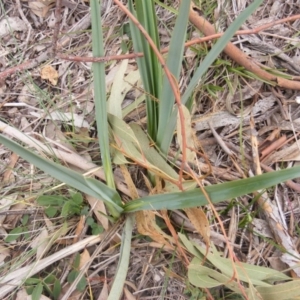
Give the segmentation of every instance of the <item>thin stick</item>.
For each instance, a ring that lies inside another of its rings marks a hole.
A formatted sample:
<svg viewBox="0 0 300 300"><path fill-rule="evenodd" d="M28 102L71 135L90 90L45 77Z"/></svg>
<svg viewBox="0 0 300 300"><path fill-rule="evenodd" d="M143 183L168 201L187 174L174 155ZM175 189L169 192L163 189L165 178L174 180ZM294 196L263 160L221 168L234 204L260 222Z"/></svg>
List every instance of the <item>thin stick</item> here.
<svg viewBox="0 0 300 300"><path fill-rule="evenodd" d="M57 49L58 34L59 34L61 19L61 15L62 1L60 0L56 0L55 17L55 23L53 35L52 40L52 57L55 57Z"/></svg>

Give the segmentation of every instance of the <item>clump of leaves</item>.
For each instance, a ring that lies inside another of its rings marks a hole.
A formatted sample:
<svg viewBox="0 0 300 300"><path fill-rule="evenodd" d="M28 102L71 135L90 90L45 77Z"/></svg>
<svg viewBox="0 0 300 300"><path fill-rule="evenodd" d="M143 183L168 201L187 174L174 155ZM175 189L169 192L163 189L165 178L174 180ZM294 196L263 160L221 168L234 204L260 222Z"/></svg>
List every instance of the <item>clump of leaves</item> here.
<svg viewBox="0 0 300 300"><path fill-rule="evenodd" d="M58 275L50 274L43 278L39 276L36 276L29 278L25 281L25 286L27 294L31 296L33 300L39 300L42 295L46 295L50 297L55 300L59 298L62 289L61 284L57 276ZM73 265L71 270L67 278L68 283L70 284L74 282L79 274L80 270L79 271L80 265L80 254L76 254ZM81 277L75 289L81 292L85 289L87 285L87 281L85 277Z"/></svg>
<svg viewBox="0 0 300 300"><path fill-rule="evenodd" d="M39 300L42 294L46 294L50 296L51 298L52 299L57 300L62 290L60 282L55 275L51 274L50 274L44 278L38 277L33 277L29 278L25 281L25 285L26 291L28 295L31 295L32 299L33 300Z"/></svg>
<svg viewBox="0 0 300 300"><path fill-rule="evenodd" d="M84 205L84 201L81 193L75 192L77 193L71 192L69 197L56 195L44 195L40 196L37 200L38 204L45 207L45 212L48 217L51 218L55 216L60 212L60 216L66 218L75 215L87 215L90 208L86 205ZM96 223L92 217L87 217L86 222L87 225L90 226L93 235L96 235L102 233L104 229L103 227Z"/></svg>
<svg viewBox="0 0 300 300"><path fill-rule="evenodd" d="M57 195L42 195L37 199L37 203L45 208L45 212L48 217L51 218L55 216L60 212L60 217L68 217L74 215L80 215L86 211L84 204L83 198L81 193L70 193L69 197Z"/></svg>

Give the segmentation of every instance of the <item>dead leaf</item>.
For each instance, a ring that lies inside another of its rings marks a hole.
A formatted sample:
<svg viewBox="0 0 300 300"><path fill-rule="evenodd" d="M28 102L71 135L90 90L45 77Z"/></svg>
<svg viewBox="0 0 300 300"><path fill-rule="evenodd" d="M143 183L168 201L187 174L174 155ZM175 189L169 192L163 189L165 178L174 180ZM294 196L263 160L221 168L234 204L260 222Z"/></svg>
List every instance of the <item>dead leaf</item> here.
<svg viewBox="0 0 300 300"><path fill-rule="evenodd" d="M194 163L196 158L196 153L191 149L195 149L193 133L191 117L190 113L186 106L182 105L182 110L184 117L184 126L185 132L186 152L186 158L188 162ZM180 147L181 151L182 151L183 146L183 142L181 128L181 121L178 112L177 123L177 135L178 143Z"/></svg>
<svg viewBox="0 0 300 300"><path fill-rule="evenodd" d="M88 262L90 261L90 257L91 258L89 253L87 249L84 249L82 253L80 255L80 260L79 269L82 270L82 269L87 263Z"/></svg>
<svg viewBox="0 0 300 300"><path fill-rule="evenodd" d="M108 299L108 286L106 281L105 281L101 292L97 300L104 300Z"/></svg>
<svg viewBox="0 0 300 300"><path fill-rule="evenodd" d="M10 208L15 202L18 197L18 194L16 193L4 197L0 199L0 208L1 212L4 212L9 210ZM2 215L0 215L0 224L3 224L5 219L6 219L6 215L4 214Z"/></svg>
<svg viewBox="0 0 300 300"><path fill-rule="evenodd" d="M5 225L9 225L11 227L9 228L14 228L18 225L17 224L22 217L22 214L18 214L20 215L10 215L6 216L5 221ZM24 210L28 207L27 206L24 202L19 201L21 202L16 202L16 204L12 206L11 205L11 210Z"/></svg>
<svg viewBox="0 0 300 300"><path fill-rule="evenodd" d="M136 300L136 298L137 297L133 296L133 294L125 287L123 288L126 299L131 300Z"/></svg>
<svg viewBox="0 0 300 300"><path fill-rule="evenodd" d="M48 240L49 234L46 228L44 227L41 231L39 235L30 243L30 246L34 249L36 249L37 256L37 260L40 260L45 254L47 250L47 249L50 245Z"/></svg>
<svg viewBox="0 0 300 300"><path fill-rule="evenodd" d="M0 21L0 37L2 37L11 33L15 31L23 31L27 30L27 27L24 21L21 19L17 17L7 17Z"/></svg>
<svg viewBox="0 0 300 300"><path fill-rule="evenodd" d="M10 251L11 250L4 245L5 244L0 243L0 265L2 265L6 257L10 257L11 256Z"/></svg>
<svg viewBox="0 0 300 300"><path fill-rule="evenodd" d="M157 225L155 219L155 213L151 211L140 211L136 213L136 220L137 228L139 233L150 237L153 240L164 245L168 246L172 248L171 244L167 241L171 239L171 238L160 229Z"/></svg>
<svg viewBox="0 0 300 300"><path fill-rule="evenodd" d="M120 169L124 177L126 183L130 192L130 193L132 200L137 199L139 197L138 193L131 176L126 165L125 164L121 164L123 165L120 165Z"/></svg>
<svg viewBox="0 0 300 300"><path fill-rule="evenodd" d="M16 153L12 153L10 159L10 163L7 165L6 170L3 175L3 181L2 179L3 184L7 184L11 183L11 184L15 182L15 177L13 173L13 168L14 168L16 163L17 163L19 157Z"/></svg>
<svg viewBox="0 0 300 300"><path fill-rule="evenodd" d="M47 65L43 67L41 71L41 78L44 79L49 80L53 85L57 85L58 79L59 76L57 71L50 65Z"/></svg>
<svg viewBox="0 0 300 300"><path fill-rule="evenodd" d="M78 300L82 299L82 292L78 291L79 290L74 290L68 298L68 300ZM69 289L71 285L72 284L67 283L63 288L61 293L59 297L59 299L62 299Z"/></svg>
<svg viewBox="0 0 300 300"><path fill-rule="evenodd" d="M56 0L46 0L48 1L40 0L42 1L29 2L28 5L32 12L36 15L42 18L45 18L50 8L50 5Z"/></svg>
<svg viewBox="0 0 300 300"><path fill-rule="evenodd" d="M186 208L188 209L184 209L189 219L194 226L198 233L202 236L207 248L209 247L210 243L210 231L209 222L206 216L206 215L201 208Z"/></svg>
<svg viewBox="0 0 300 300"><path fill-rule="evenodd" d="M73 240L74 245L78 240L80 236L81 235L85 225L86 216L82 216L84 215L80 216L79 222L77 223L75 231L75 238L74 236Z"/></svg>

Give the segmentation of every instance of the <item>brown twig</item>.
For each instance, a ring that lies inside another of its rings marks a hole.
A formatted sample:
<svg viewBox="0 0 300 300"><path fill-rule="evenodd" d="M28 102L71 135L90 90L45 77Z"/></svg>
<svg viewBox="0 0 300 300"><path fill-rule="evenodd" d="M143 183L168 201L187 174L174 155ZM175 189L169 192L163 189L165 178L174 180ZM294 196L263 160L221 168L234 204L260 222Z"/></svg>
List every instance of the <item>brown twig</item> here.
<svg viewBox="0 0 300 300"><path fill-rule="evenodd" d="M53 35L52 40L52 57L55 57L57 49L58 34L59 34L61 19L61 18L62 0L56 0L55 17L55 23Z"/></svg>

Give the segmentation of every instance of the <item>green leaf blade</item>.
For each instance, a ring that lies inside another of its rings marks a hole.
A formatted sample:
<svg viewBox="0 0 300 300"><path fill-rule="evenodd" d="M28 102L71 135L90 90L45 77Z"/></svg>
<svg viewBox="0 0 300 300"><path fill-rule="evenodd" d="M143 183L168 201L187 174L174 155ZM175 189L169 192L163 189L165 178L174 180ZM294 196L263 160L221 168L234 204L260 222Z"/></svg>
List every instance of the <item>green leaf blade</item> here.
<svg viewBox="0 0 300 300"><path fill-rule="evenodd" d="M272 172L254 177L214 185L205 187L205 189L213 204L237 197L256 191L273 186L279 183L295 178L300 177L300 167L292 167L294 168ZM132 201L124 206L125 212L131 212L143 210L179 209L207 205L208 203L205 196L200 189L193 189L195 190L185 192L160 195L155 195L141 198L138 200Z"/></svg>
<svg viewBox="0 0 300 300"><path fill-rule="evenodd" d="M182 64L184 49L184 45L186 37L186 33L187 27L191 0L181 1L181 5L179 9L179 13L176 21L169 48L168 58L166 64L169 70L173 75L176 80L178 81ZM166 154L168 150L174 133L175 123L172 131L166 131L167 125L172 114L174 106L174 101L175 97L170 85L169 80L164 76L163 80L163 84L159 107L159 118L157 138L157 143L163 153Z"/></svg>

